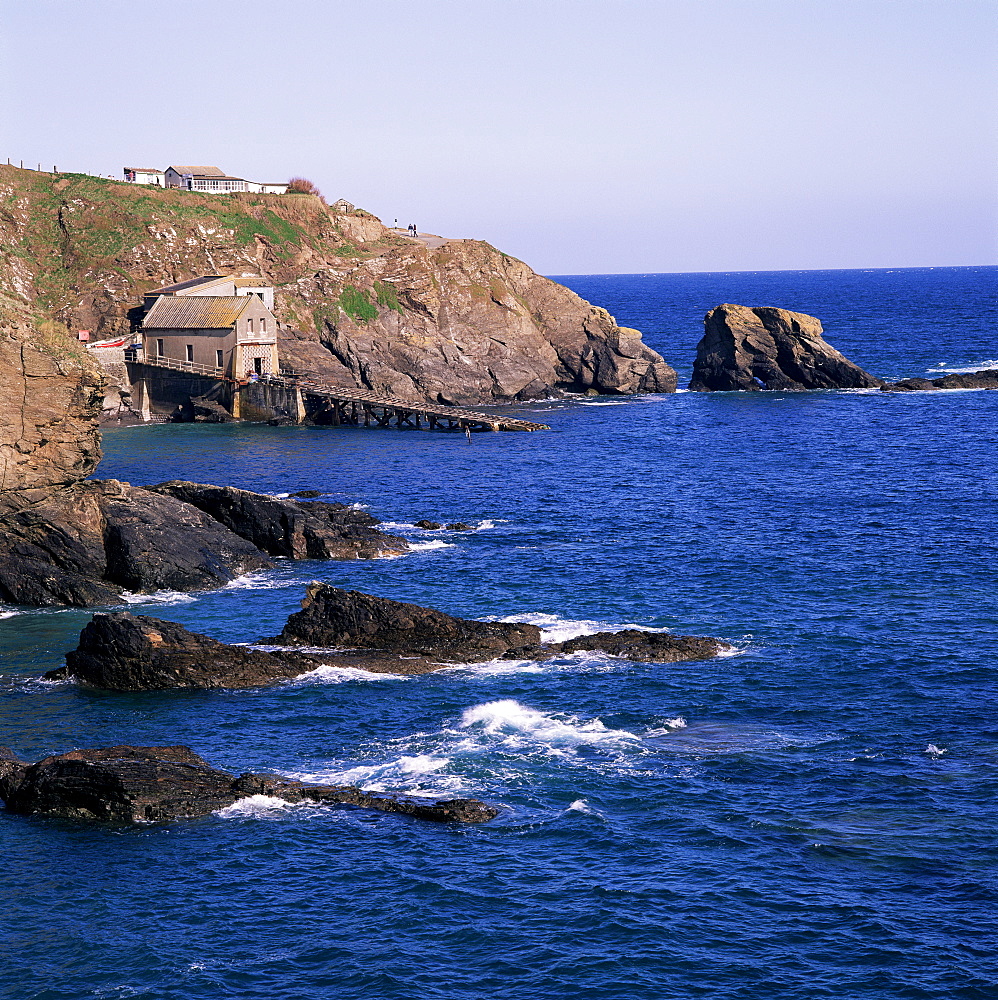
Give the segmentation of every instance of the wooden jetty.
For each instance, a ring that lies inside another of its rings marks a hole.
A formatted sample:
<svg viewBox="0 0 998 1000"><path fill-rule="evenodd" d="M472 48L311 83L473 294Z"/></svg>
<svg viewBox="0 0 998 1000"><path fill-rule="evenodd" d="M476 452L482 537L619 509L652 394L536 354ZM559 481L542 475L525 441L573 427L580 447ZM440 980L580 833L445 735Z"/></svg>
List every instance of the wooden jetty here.
<svg viewBox="0 0 998 1000"><path fill-rule="evenodd" d="M481 412L454 406L416 403L386 394L350 387L335 386L318 380L315 376L283 369L279 375L261 374L252 379L235 379L224 370L169 358L147 358L135 351L126 351L126 361L172 369L229 383L237 390L251 384L280 389L325 401L327 407L326 418L332 425L348 425L378 428L418 429L473 432L482 431L518 431L529 432L550 429L549 425Z"/></svg>

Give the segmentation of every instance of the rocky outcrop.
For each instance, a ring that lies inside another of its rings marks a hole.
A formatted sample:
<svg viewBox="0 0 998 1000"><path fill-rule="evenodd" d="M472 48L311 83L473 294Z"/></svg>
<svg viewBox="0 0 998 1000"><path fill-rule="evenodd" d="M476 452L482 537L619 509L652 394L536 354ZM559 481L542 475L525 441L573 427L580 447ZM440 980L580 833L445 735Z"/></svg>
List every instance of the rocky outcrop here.
<svg viewBox="0 0 998 1000"><path fill-rule="evenodd" d="M309 585L300 611L290 616L277 642L293 645L371 649L404 655L421 655L448 662L473 662L498 657L510 649L539 644L540 631L536 626L524 623L484 622L458 618L417 605L385 599L316 582Z"/></svg>
<svg viewBox="0 0 998 1000"><path fill-rule="evenodd" d="M24 302L19 303L0 293L0 514L43 500L49 491L72 484L92 473L101 457L99 423L104 377L98 365L91 362L78 344L72 344L65 330L53 329L53 324L40 323L29 313Z"/></svg>
<svg viewBox="0 0 998 1000"><path fill-rule="evenodd" d="M494 819L499 810L475 799L459 799L430 802L373 795L353 786L312 784L272 775L248 773L237 776L212 766L186 746L156 747L118 746L109 748L80 750L52 756L32 764L21 762L6 748L0 748L0 795L9 811L27 815L118 824L164 822L206 816L250 796L263 795L293 803L312 802L321 804L358 807L434 821L476 823Z"/></svg>
<svg viewBox="0 0 998 1000"><path fill-rule="evenodd" d="M632 661L662 663L713 658L731 647L727 644L710 637L677 636L631 629L617 632L604 632L581 636L571 640L507 652L503 658L528 659L548 659L554 656L583 651L598 651Z"/></svg>
<svg viewBox="0 0 998 1000"><path fill-rule="evenodd" d="M402 554L410 548L406 540L377 530L378 518L340 503L276 498L244 490L180 481L170 481L150 487L152 491L192 505L269 555L294 559L336 559L375 558Z"/></svg>
<svg viewBox="0 0 998 1000"><path fill-rule="evenodd" d="M710 658L731 647L716 639L663 634L633 630L584 636L561 643L541 644L539 628L528 623L470 621L422 607L315 583L308 586L301 611L291 615L280 637L272 641L283 645L266 649L229 645L186 630L178 624L127 612L97 614L81 633L79 647L66 655L66 666L46 673L47 680L73 679L106 690L131 691L189 688L197 689L257 687L288 679L326 665L409 675L436 671L448 665L500 658L540 660L583 650L596 650L635 661L668 662Z"/></svg>
<svg viewBox="0 0 998 1000"><path fill-rule="evenodd" d="M611 393L668 392L676 388L675 372L630 329L618 326L611 315L482 241L402 236L361 210L334 212L312 195L201 195L77 176L57 176L0 165L0 193L9 195L0 217L0 242L15 252L0 259L0 284L30 301L44 288L47 308L64 327L89 329L100 340L131 333L138 301L150 289L201 274L258 273L276 286L280 349L285 365L342 385L382 391L412 402L474 404L539 398L562 391ZM212 407L202 417L221 416Z"/></svg>
<svg viewBox="0 0 998 1000"><path fill-rule="evenodd" d="M321 660L291 653L281 656L236 645L229 645L187 630L178 624L128 612L97 614L81 632L79 646L66 655L66 665L45 675L47 679L56 680L72 677L91 686L113 691L135 691L180 688L200 689L256 687L297 676L318 666Z"/></svg>
<svg viewBox="0 0 998 1000"><path fill-rule="evenodd" d="M814 317L771 307L750 308L738 305L724 304L710 311L705 318L705 333L698 345L692 380L689 386L692 391L769 390L797 391L811 389L872 388L884 385L882 380L864 371L824 341L821 322Z"/></svg>
<svg viewBox="0 0 998 1000"><path fill-rule="evenodd" d="M916 378L907 379L883 385L881 391L896 392L955 389L998 389L998 369L988 369L970 373L952 373L936 379Z"/></svg>
<svg viewBox="0 0 998 1000"><path fill-rule="evenodd" d="M163 590L185 591L220 587L244 573L274 565L263 552L191 505L125 483L109 480L84 482L49 494L45 500L0 518L0 599L39 606L68 605L84 607L120 602L122 591L144 592Z"/></svg>
<svg viewBox="0 0 998 1000"><path fill-rule="evenodd" d="M46 492L43 500L0 517L0 599L20 604L94 606L118 603L124 590L143 594L163 590L185 591L214 589L245 573L272 567L271 555L290 558L353 559L403 554L408 548L406 540L378 531L371 516L338 504L281 500L241 490L174 481L149 490L112 480L93 480Z"/></svg>

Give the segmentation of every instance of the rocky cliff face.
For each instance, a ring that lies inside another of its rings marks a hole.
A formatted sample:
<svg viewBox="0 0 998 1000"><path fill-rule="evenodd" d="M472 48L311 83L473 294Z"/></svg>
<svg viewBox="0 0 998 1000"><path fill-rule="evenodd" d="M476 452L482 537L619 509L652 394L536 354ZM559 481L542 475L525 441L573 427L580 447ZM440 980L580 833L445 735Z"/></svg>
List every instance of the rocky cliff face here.
<svg viewBox="0 0 998 1000"><path fill-rule="evenodd" d="M0 166L0 290L73 329L89 329L96 338L130 333L142 292L202 273L260 273L275 285L284 363L343 384L384 391L412 400L471 404L541 397L557 391L624 393L675 390L675 372L631 330L617 326L612 316L483 242L429 237L413 239L388 229L367 213L335 214L313 196L211 196L132 185L77 175L55 175Z"/></svg>
<svg viewBox="0 0 998 1000"><path fill-rule="evenodd" d="M62 334L34 318L25 305L0 294L0 514L43 499L52 490L78 481L93 472L101 456L98 422L104 373Z"/></svg>

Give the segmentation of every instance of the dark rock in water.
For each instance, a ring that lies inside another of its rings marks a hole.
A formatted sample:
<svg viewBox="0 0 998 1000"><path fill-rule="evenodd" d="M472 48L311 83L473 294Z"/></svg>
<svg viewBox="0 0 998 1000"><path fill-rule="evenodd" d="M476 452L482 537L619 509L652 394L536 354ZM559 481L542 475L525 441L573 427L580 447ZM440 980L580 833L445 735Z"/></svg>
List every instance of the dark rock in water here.
<svg viewBox="0 0 998 1000"><path fill-rule="evenodd" d="M427 519L423 519L415 522L415 527L428 530L437 530L442 528L442 524Z"/></svg>
<svg viewBox="0 0 998 1000"><path fill-rule="evenodd" d="M190 504L116 481L86 481L48 492L42 501L0 517L0 598L22 604L89 606L120 602L122 589L139 591L208 589L221 586L244 573L273 565L264 553Z"/></svg>
<svg viewBox="0 0 998 1000"><path fill-rule="evenodd" d="M485 822L499 814L495 808L477 800L465 799L425 802L372 795L352 786L315 785L275 776L249 773L238 776L215 768L187 747L142 747L120 746L102 749L76 750L29 764L18 761L7 748L0 748L0 796L10 811L22 814L115 823L160 822L206 816L252 795L267 795L290 802L309 802L360 807L436 821Z"/></svg>
<svg viewBox="0 0 998 1000"><path fill-rule="evenodd" d="M892 392L955 389L998 389L998 369L989 369L970 373L951 373L943 377L931 380L923 378L911 378L888 384L882 387L882 391Z"/></svg>
<svg viewBox="0 0 998 1000"><path fill-rule="evenodd" d="M889 383L881 387L881 392L900 392L913 391L936 390L939 388L933 381L923 378L910 378L893 383Z"/></svg>
<svg viewBox="0 0 998 1000"><path fill-rule="evenodd" d="M234 422L236 418L218 402L204 397L191 397L191 404L194 422L223 423Z"/></svg>
<svg viewBox="0 0 998 1000"><path fill-rule="evenodd" d="M718 655L730 647L717 639L706 637L681 636L630 629L617 632L606 632L587 635L563 642L545 645L530 650L530 658L543 659L556 655L584 651L599 651L633 661L661 663L708 659ZM525 650L513 650L506 654L506 658L524 658Z"/></svg>
<svg viewBox="0 0 998 1000"><path fill-rule="evenodd" d="M294 498L309 499L314 499L319 497L322 495L321 491L313 489L306 489L291 494Z"/></svg>
<svg viewBox="0 0 998 1000"><path fill-rule="evenodd" d="M820 321L814 317L773 307L752 308L724 303L705 316L705 333L699 344L690 389L695 391L840 389L881 387L885 382L855 365L824 341Z"/></svg>
<svg viewBox="0 0 998 1000"><path fill-rule="evenodd" d="M450 662L470 662L498 657L510 649L539 643L540 631L536 626L524 623L486 622L456 618L438 611L314 582L308 586L301 611L290 616L277 642L329 647L347 647L382 650L402 654L420 654Z"/></svg>
<svg viewBox="0 0 998 1000"><path fill-rule="evenodd" d="M373 526L380 522L369 514L338 503L308 502L292 499L279 499L245 490L179 481L170 481L150 487L153 492L178 499L197 508L239 536L271 555L291 558L346 559L373 558L404 553L410 548L404 539L384 533Z"/></svg>
<svg viewBox="0 0 998 1000"><path fill-rule="evenodd" d="M444 525L446 530L453 531L467 531L472 530L470 525L460 522L452 523Z"/></svg>
<svg viewBox="0 0 998 1000"><path fill-rule="evenodd" d="M202 689L251 687L264 685L299 675L318 666L320 661L291 652L284 656L224 643L187 630L178 624L128 612L95 615L81 633L78 648L66 654L66 666L49 672L44 676L49 680L73 677L87 684L107 690L132 691L184 688Z"/></svg>
<svg viewBox="0 0 998 1000"><path fill-rule="evenodd" d="M277 427L297 425L298 422L292 417L288 415L279 415L266 420L268 425Z"/></svg>

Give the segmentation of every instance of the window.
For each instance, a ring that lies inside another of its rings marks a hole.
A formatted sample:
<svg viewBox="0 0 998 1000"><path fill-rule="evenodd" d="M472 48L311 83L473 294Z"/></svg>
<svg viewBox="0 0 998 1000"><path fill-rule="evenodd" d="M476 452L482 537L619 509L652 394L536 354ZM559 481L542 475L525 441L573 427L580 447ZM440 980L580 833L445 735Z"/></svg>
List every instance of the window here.
<svg viewBox="0 0 998 1000"><path fill-rule="evenodd" d="M255 373L259 374L263 374L263 359L259 357L253 358L253 364Z"/></svg>
<svg viewBox="0 0 998 1000"><path fill-rule="evenodd" d="M157 348L156 352L158 357L165 357L164 340L162 339L157 339L156 342Z"/></svg>
<svg viewBox="0 0 998 1000"><path fill-rule="evenodd" d="M224 368L224 355L223 350L216 350L216 367L220 368Z"/></svg>
<svg viewBox="0 0 998 1000"><path fill-rule="evenodd" d="M253 322L252 318L247 320L247 332L252 335L253 332Z"/></svg>
<svg viewBox="0 0 998 1000"><path fill-rule="evenodd" d="M260 326L259 328L261 333L266 333L266 319L261 317L260 322Z"/></svg>
<svg viewBox="0 0 998 1000"><path fill-rule="evenodd" d="M189 363L194 361L194 348L192 344L188 344L186 347L186 359Z"/></svg>

